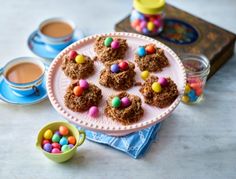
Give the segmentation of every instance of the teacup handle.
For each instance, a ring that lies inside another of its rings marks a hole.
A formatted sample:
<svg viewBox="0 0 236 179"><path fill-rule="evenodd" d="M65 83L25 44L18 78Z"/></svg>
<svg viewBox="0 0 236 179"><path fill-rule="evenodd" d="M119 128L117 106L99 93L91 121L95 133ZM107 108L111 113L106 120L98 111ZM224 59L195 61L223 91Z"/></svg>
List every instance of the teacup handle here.
<svg viewBox="0 0 236 179"><path fill-rule="evenodd" d="M84 142L86 138L86 133L82 130L78 130L79 132L80 137L79 140L76 145L77 147L84 143Z"/></svg>
<svg viewBox="0 0 236 179"><path fill-rule="evenodd" d="M44 45L45 44L41 39L40 35L37 33L35 33L32 39L32 40L34 43Z"/></svg>
<svg viewBox="0 0 236 179"><path fill-rule="evenodd" d="M34 90L34 94L37 96L41 95L40 94L40 93L39 89L35 86L33 84L32 89Z"/></svg>

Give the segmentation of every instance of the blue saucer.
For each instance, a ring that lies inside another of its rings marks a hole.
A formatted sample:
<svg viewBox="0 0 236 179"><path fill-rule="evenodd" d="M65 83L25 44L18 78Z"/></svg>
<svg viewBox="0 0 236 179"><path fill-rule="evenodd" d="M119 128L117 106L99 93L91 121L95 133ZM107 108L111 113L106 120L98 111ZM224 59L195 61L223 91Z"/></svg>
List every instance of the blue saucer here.
<svg viewBox="0 0 236 179"><path fill-rule="evenodd" d="M35 37L37 36L37 31L34 31L29 37L27 41L27 44L30 50L36 55L42 58L51 59L51 60L55 58L62 50L58 50L50 48L45 44L43 43L39 43L35 41ZM83 38L84 36L82 32L76 29L75 34L69 45Z"/></svg>
<svg viewBox="0 0 236 179"><path fill-rule="evenodd" d="M46 84L46 80L44 80L42 88L39 88L39 95L32 94L32 95L21 97L23 96L18 96L12 92L12 91L9 87L5 82L1 76L0 79L0 100L2 100L8 103L22 105L26 105L38 103L42 101L47 98Z"/></svg>

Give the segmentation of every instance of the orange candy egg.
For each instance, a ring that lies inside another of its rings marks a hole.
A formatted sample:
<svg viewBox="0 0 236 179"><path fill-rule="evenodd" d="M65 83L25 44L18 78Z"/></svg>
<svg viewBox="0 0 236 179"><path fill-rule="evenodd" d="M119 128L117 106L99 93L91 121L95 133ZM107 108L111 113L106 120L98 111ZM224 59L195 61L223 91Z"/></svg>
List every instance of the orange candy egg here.
<svg viewBox="0 0 236 179"><path fill-rule="evenodd" d="M191 83L190 86L192 89L196 90L202 87L202 86L201 82L194 82L196 83Z"/></svg>
<svg viewBox="0 0 236 179"><path fill-rule="evenodd" d="M79 86L75 86L77 87L74 87L73 91L76 96L81 96L83 92L83 88Z"/></svg>
<svg viewBox="0 0 236 179"><path fill-rule="evenodd" d="M59 133L64 136L67 135L68 135L69 131L67 127L63 126L60 126L59 129Z"/></svg>
<svg viewBox="0 0 236 179"><path fill-rule="evenodd" d="M154 46L152 45L147 45L145 48L145 49L147 53L147 54L151 54L155 53L156 50Z"/></svg>
<svg viewBox="0 0 236 179"><path fill-rule="evenodd" d="M69 144L73 144L73 146L76 142L76 140L74 136L69 136L68 139Z"/></svg>
<svg viewBox="0 0 236 179"><path fill-rule="evenodd" d="M197 90L195 91L197 96L200 96L203 92L202 88L197 88L199 89L195 89Z"/></svg>
<svg viewBox="0 0 236 179"><path fill-rule="evenodd" d="M138 26L139 26L140 22L141 21L137 19L135 20L131 23L131 25L134 29L135 28Z"/></svg>

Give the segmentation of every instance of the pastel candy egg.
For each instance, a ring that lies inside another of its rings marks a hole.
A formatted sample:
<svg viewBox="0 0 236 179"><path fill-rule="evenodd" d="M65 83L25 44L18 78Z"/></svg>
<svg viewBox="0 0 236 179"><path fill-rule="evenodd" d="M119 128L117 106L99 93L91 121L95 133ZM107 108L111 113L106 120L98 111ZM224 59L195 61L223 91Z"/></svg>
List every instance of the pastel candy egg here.
<svg viewBox="0 0 236 179"><path fill-rule="evenodd" d="M63 153L69 151L71 149L69 145L63 145L61 148L61 150Z"/></svg>
<svg viewBox="0 0 236 179"><path fill-rule="evenodd" d="M147 45L145 48L145 49L147 53L148 54L152 54L156 52L156 50L154 46L155 45Z"/></svg>
<svg viewBox="0 0 236 179"><path fill-rule="evenodd" d="M145 70L146 71L142 71L141 73L141 77L144 81L145 80L149 77L149 71Z"/></svg>
<svg viewBox="0 0 236 179"><path fill-rule="evenodd" d="M120 71L119 66L118 64L113 64L112 66L111 64L110 70L114 73L118 73Z"/></svg>
<svg viewBox="0 0 236 179"><path fill-rule="evenodd" d="M45 143L50 143L52 141L45 139L42 141L42 145L47 144Z"/></svg>
<svg viewBox="0 0 236 179"><path fill-rule="evenodd" d="M59 129L60 134L63 135L63 136L68 135L69 131L67 127L63 126L60 126Z"/></svg>
<svg viewBox="0 0 236 179"><path fill-rule="evenodd" d="M89 83L85 80L81 79L80 81L79 79L79 86L84 89L88 89L89 87Z"/></svg>
<svg viewBox="0 0 236 179"><path fill-rule="evenodd" d="M153 22L149 21L147 24L147 28L150 32L151 31L155 28L155 24Z"/></svg>
<svg viewBox="0 0 236 179"><path fill-rule="evenodd" d="M190 85L188 84L186 84L185 89L185 93L189 93L191 90Z"/></svg>
<svg viewBox="0 0 236 179"><path fill-rule="evenodd" d="M146 51L144 47L139 47L137 50L137 52L138 56L142 57L146 55Z"/></svg>
<svg viewBox="0 0 236 179"><path fill-rule="evenodd" d="M69 144L70 149L71 149L75 146L73 144Z"/></svg>
<svg viewBox="0 0 236 179"><path fill-rule="evenodd" d="M133 10L132 13L133 18L139 19L142 20L145 18L144 15L143 15L137 11L135 10Z"/></svg>
<svg viewBox="0 0 236 179"><path fill-rule="evenodd" d="M68 142L69 144L73 144L73 146L76 142L76 138L73 136L69 136L68 138Z"/></svg>
<svg viewBox="0 0 236 179"><path fill-rule="evenodd" d="M61 138L60 137L58 134L54 134L52 138L52 142L59 142Z"/></svg>
<svg viewBox="0 0 236 179"><path fill-rule="evenodd" d="M152 22L156 25L155 26L159 27L160 25L159 19L158 21L157 19Z"/></svg>
<svg viewBox="0 0 236 179"><path fill-rule="evenodd" d="M53 133L56 134L60 136L61 138L61 135L59 131L57 131Z"/></svg>
<svg viewBox="0 0 236 179"><path fill-rule="evenodd" d="M183 102L188 103L189 101L189 97L187 95L183 95L182 100Z"/></svg>
<svg viewBox="0 0 236 179"><path fill-rule="evenodd" d="M192 103L193 102L197 101L198 97L196 95L194 96L189 97L189 99Z"/></svg>
<svg viewBox="0 0 236 179"><path fill-rule="evenodd" d="M124 97L121 99L121 103L122 107L126 107L130 106L131 102L128 97Z"/></svg>
<svg viewBox="0 0 236 179"><path fill-rule="evenodd" d="M55 142L51 144L53 148L57 148L60 149L61 147L61 145L59 143Z"/></svg>
<svg viewBox="0 0 236 179"><path fill-rule="evenodd" d="M142 28L140 26L136 26L135 29L136 31L141 33L142 32Z"/></svg>
<svg viewBox="0 0 236 179"><path fill-rule="evenodd" d="M64 146L62 145L67 145L68 143L68 141L66 137L62 137L60 140L59 144L60 142L60 145Z"/></svg>
<svg viewBox="0 0 236 179"><path fill-rule="evenodd" d="M190 93L189 91L188 95L190 99L190 100L195 98L196 96L196 94L194 90L190 90Z"/></svg>
<svg viewBox="0 0 236 179"><path fill-rule="evenodd" d="M51 152L51 153L56 154L61 153L60 149L56 148L53 148Z"/></svg>
<svg viewBox="0 0 236 179"><path fill-rule="evenodd" d="M79 64L85 63L85 59L83 55L77 55L75 59L76 63Z"/></svg>
<svg viewBox="0 0 236 179"><path fill-rule="evenodd" d="M115 41L112 41L111 45L112 49L118 49L120 46L120 44L118 40L113 40Z"/></svg>
<svg viewBox="0 0 236 179"><path fill-rule="evenodd" d="M118 64L119 68L123 71L127 70L129 68L129 64L127 62L123 61Z"/></svg>
<svg viewBox="0 0 236 179"><path fill-rule="evenodd" d="M149 32L147 28L143 28L142 31L144 34L148 34Z"/></svg>
<svg viewBox="0 0 236 179"><path fill-rule="evenodd" d="M107 47L109 47L111 44L113 40L114 39L110 37L106 37L104 41L104 45Z"/></svg>
<svg viewBox="0 0 236 179"><path fill-rule="evenodd" d="M112 100L112 107L116 108L120 107L121 103L120 98L116 96L116 98L115 96Z"/></svg>
<svg viewBox="0 0 236 179"><path fill-rule="evenodd" d="M147 24L146 21L142 21L140 24L141 29L142 28L146 28Z"/></svg>
<svg viewBox="0 0 236 179"><path fill-rule="evenodd" d="M201 82L194 82L196 83L191 83L190 86L191 88L197 90L197 89L202 87L202 86Z"/></svg>
<svg viewBox="0 0 236 179"><path fill-rule="evenodd" d="M73 93L77 96L81 96L83 92L83 88L79 86L75 86L73 90Z"/></svg>
<svg viewBox="0 0 236 179"><path fill-rule="evenodd" d="M46 139L51 139L53 135L53 134L52 130L49 129L45 131L43 136L45 140Z"/></svg>
<svg viewBox="0 0 236 179"><path fill-rule="evenodd" d="M43 149L48 152L50 153L52 150L52 145L49 143L47 143L43 145Z"/></svg>
<svg viewBox="0 0 236 179"><path fill-rule="evenodd" d="M70 51L68 55L69 55L69 58L70 60L74 60L78 54L76 51L72 50L73 51Z"/></svg>
<svg viewBox="0 0 236 179"><path fill-rule="evenodd" d="M89 116L93 117L97 117L99 113L98 107L94 106L92 106L91 108L90 106L89 112Z"/></svg>
<svg viewBox="0 0 236 179"><path fill-rule="evenodd" d="M161 92L162 89L160 83L156 82L155 81L152 85L152 90L157 93Z"/></svg>
<svg viewBox="0 0 236 179"><path fill-rule="evenodd" d="M161 86L164 87L168 85L168 83L167 79L163 77L159 77L158 82L158 84L159 82Z"/></svg>
<svg viewBox="0 0 236 179"><path fill-rule="evenodd" d="M202 88L197 88L199 89L195 89L197 90L195 91L197 96L200 96L203 92Z"/></svg>
<svg viewBox="0 0 236 179"><path fill-rule="evenodd" d="M132 27L135 28L139 26L140 22L140 20L139 19L135 19L131 24Z"/></svg>

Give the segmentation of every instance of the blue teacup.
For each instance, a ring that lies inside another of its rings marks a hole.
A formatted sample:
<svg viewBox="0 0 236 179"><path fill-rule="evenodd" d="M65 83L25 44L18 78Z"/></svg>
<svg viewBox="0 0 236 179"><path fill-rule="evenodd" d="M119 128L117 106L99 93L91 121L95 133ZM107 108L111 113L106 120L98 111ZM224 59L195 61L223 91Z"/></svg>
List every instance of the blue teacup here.
<svg viewBox="0 0 236 179"><path fill-rule="evenodd" d="M62 50L73 42L73 38L75 29L75 24L71 21L64 18L52 18L45 20L42 22L40 24L38 28L37 33L34 39L34 41L35 43L44 44L52 50L58 50L58 51ZM70 26L72 30L71 33L68 34L63 36L56 37L50 36L41 30L44 28L44 27L53 23L59 23L63 23L66 25Z"/></svg>
<svg viewBox="0 0 236 179"><path fill-rule="evenodd" d="M13 92L15 94L19 96L26 96L34 94L37 95L40 93L40 90L38 89L42 88L45 75L45 66L40 60L33 57L21 57L12 60L6 64L3 68L0 69L0 71L3 76L4 81L9 87ZM18 83L10 81L7 76L9 70L15 66L23 63L32 63L38 66L42 71L42 72L38 77L36 80L30 82L24 83Z"/></svg>

